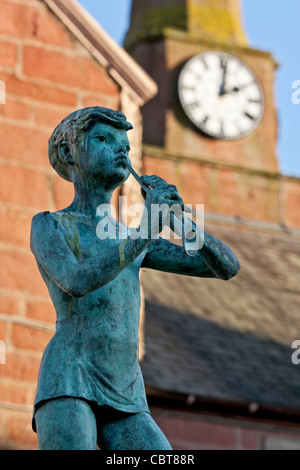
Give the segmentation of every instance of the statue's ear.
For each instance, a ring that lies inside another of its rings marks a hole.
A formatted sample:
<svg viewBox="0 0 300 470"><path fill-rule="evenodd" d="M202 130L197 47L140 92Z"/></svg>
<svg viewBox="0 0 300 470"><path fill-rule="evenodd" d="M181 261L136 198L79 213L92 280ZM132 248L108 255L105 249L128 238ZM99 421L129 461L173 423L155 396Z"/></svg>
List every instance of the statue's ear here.
<svg viewBox="0 0 300 470"><path fill-rule="evenodd" d="M75 165L75 162L71 153L69 145L65 142L61 142L60 144L59 142L58 149L59 157L64 160L70 165Z"/></svg>

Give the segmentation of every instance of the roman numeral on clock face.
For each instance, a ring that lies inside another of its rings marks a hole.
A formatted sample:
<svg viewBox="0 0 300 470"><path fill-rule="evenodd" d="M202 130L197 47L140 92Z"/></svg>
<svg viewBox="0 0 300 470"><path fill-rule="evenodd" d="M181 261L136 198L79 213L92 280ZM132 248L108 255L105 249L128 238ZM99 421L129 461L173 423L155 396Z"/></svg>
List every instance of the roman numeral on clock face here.
<svg viewBox="0 0 300 470"><path fill-rule="evenodd" d="M212 51L200 54L188 60L180 73L178 87L179 99L184 112L189 120L200 130L211 137L228 140L238 139L254 131L263 117L264 107L264 96L259 81L251 69L240 59L230 54Z"/></svg>
<svg viewBox="0 0 300 470"><path fill-rule="evenodd" d="M194 102L187 104L187 105L190 110L194 110L196 108L201 107L201 103L198 101L194 101Z"/></svg>

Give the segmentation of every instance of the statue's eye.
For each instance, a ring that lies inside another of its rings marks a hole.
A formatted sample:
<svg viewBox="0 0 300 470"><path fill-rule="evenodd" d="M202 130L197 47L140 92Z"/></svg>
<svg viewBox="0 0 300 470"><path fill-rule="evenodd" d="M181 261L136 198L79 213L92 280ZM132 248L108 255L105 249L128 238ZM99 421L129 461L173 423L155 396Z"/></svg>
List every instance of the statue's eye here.
<svg viewBox="0 0 300 470"><path fill-rule="evenodd" d="M100 136L99 135L98 140L102 142L107 142L107 140L105 136Z"/></svg>

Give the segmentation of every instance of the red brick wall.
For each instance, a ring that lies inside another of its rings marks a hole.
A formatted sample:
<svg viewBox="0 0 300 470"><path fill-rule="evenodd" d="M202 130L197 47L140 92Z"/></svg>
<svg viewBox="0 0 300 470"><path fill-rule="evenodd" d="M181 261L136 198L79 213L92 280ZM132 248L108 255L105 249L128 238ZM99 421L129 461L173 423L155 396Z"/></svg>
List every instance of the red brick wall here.
<svg viewBox="0 0 300 470"><path fill-rule="evenodd" d="M286 426L284 425L258 422L242 419L236 419L222 418L214 416L207 416L199 414L164 410L156 408L151 410L156 421L169 440L172 446L176 450L268 450L300 450L300 426Z"/></svg>
<svg viewBox="0 0 300 470"><path fill-rule="evenodd" d="M179 158L165 155L159 150L146 146L143 162L145 174L157 174L165 179L171 184L176 185L186 204L204 204L206 213L215 213L233 217L237 216L247 220L277 224L282 223L291 228L300 228L300 178L286 177L281 174L256 171L225 165L185 158Z"/></svg>
<svg viewBox="0 0 300 470"><path fill-rule="evenodd" d="M283 209L285 224L289 227L296 228L300 228L300 178L293 178L283 177L281 184L281 204Z"/></svg>
<svg viewBox="0 0 300 470"><path fill-rule="evenodd" d="M73 193L72 185L59 178L48 163L47 147L50 134L61 119L74 110L85 106L98 105L119 109L120 91L116 84L40 0L0 0L0 79L6 83L6 104L0 105L0 243L1 258L0 279L0 340L6 343L6 365L0 365L0 446L12 445L21 448L36 448L36 436L31 429L31 409L34 398L38 370L42 352L54 332L55 313L29 247L30 227L33 214L45 210L53 211L64 207L72 201Z"/></svg>

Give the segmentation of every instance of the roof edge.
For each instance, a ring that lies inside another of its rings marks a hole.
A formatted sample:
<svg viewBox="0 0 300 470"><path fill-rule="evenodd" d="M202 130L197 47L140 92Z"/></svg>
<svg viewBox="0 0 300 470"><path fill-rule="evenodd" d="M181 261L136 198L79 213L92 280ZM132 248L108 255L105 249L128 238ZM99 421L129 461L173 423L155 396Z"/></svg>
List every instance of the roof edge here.
<svg viewBox="0 0 300 470"><path fill-rule="evenodd" d="M165 409L181 411L185 412L204 413L211 413L230 418L244 419L258 422L271 423L277 422L278 425L288 425L300 426L300 410L298 409L266 404L243 401L232 401L199 396L175 392L169 392L146 386L147 399L150 407L161 407Z"/></svg>
<svg viewBox="0 0 300 470"><path fill-rule="evenodd" d="M157 94L157 85L153 80L136 62L124 49L115 42L95 19L75 0L42 0L50 9L93 56L107 71L118 84L122 88L127 85L131 91L135 93L139 99L140 107Z"/></svg>

